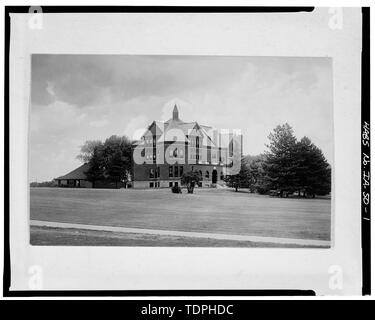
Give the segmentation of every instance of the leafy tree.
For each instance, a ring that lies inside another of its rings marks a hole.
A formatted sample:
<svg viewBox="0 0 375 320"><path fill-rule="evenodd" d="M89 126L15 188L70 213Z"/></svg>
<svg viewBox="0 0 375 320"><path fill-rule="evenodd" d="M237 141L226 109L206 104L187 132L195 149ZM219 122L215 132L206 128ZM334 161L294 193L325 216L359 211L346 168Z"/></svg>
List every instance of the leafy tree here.
<svg viewBox="0 0 375 320"><path fill-rule="evenodd" d="M80 153L81 154L77 155L77 159L81 160L84 163L88 163L92 157L95 149L102 146L102 142L99 140L88 140L81 146Z"/></svg>
<svg viewBox="0 0 375 320"><path fill-rule="evenodd" d="M30 187L56 187L58 186L58 182L57 184L56 180L52 180L50 181L36 182L32 182L30 183Z"/></svg>
<svg viewBox="0 0 375 320"><path fill-rule="evenodd" d="M95 181L99 181L104 179L104 175L103 156L102 147L96 146L93 150L92 155L88 162L89 166L89 169L85 172L88 181L92 182L92 185L94 189L95 187Z"/></svg>
<svg viewBox="0 0 375 320"><path fill-rule="evenodd" d="M111 181L116 183L116 188L119 182L125 183L130 177L132 169L132 146L131 142L127 137L123 136L122 137L114 135L107 139L106 139L103 145L103 157L105 173L106 178Z"/></svg>
<svg viewBox="0 0 375 320"><path fill-rule="evenodd" d="M251 193L257 192L261 194L263 194L267 192L267 190L264 186L264 168L263 170L264 160L265 156L262 154L260 155L251 157L249 163L249 189Z"/></svg>
<svg viewBox="0 0 375 320"><path fill-rule="evenodd" d="M188 193L193 193L195 185L199 183L202 179L202 177L199 171L187 171L186 173L185 171L181 177L181 182L182 184L187 186L187 189Z"/></svg>
<svg viewBox="0 0 375 320"><path fill-rule="evenodd" d="M88 177L88 180L93 182L94 186L95 181L104 180L115 182L117 187L119 182L125 183L127 181L131 178L132 167L133 163L132 158L132 142L125 136L118 136L114 135L106 139L104 143L98 140L92 140L86 141L84 145L81 148L81 153L76 157L91 166L87 173Z"/></svg>

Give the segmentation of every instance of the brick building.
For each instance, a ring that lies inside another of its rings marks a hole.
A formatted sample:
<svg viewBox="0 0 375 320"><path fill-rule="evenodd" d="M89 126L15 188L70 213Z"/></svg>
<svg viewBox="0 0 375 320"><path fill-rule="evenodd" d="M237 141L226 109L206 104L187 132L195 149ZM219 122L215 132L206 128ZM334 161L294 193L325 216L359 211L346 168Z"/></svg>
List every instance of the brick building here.
<svg viewBox="0 0 375 320"><path fill-rule="evenodd" d="M180 119L177 106L175 105L173 111L172 118L165 122L161 122L153 121L144 135L134 145L134 157L133 184L134 188L160 188L171 187L175 185L181 185L181 177L184 172L189 171L197 171L201 174L202 180L200 186L207 187L223 182L224 176L233 156L233 134L228 136L225 143L223 138L212 127L201 125L197 122L185 122ZM241 155L242 153L242 135L241 137Z"/></svg>

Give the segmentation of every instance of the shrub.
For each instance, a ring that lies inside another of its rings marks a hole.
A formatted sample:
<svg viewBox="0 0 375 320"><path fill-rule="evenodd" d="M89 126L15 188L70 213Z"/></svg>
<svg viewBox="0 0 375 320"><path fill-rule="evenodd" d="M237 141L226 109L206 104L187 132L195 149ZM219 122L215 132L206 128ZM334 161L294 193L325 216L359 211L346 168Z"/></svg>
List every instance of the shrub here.
<svg viewBox="0 0 375 320"><path fill-rule="evenodd" d="M182 193L181 188L182 187L177 186L173 186L171 189L172 193L180 193L178 194Z"/></svg>

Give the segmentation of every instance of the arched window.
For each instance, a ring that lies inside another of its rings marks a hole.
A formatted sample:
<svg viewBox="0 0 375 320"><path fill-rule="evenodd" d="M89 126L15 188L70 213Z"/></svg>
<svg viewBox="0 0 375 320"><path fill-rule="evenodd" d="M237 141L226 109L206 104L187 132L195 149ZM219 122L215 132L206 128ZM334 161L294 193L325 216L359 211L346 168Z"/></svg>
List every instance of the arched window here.
<svg viewBox="0 0 375 320"><path fill-rule="evenodd" d="M209 171L206 171L205 177L208 178L209 178Z"/></svg>

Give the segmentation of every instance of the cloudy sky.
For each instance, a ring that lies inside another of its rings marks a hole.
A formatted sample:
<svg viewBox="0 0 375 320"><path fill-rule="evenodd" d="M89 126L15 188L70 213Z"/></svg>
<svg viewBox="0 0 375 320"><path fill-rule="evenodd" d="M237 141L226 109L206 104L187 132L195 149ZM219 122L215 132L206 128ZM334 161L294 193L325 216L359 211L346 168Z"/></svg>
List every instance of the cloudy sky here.
<svg viewBox="0 0 375 320"><path fill-rule="evenodd" d="M32 55L30 138L30 181L45 181L67 173L81 164L76 158L82 144L87 140L99 139L103 140L113 134L137 138L144 128L154 120L168 120L171 116L173 106L176 102L183 121L197 121L202 124L225 129L241 129L244 136L244 153L255 155L264 151L268 133L277 125L287 122L293 127L297 137L307 136L322 149L329 162L333 161L333 108L332 67L330 58L245 57L156 56L155 56L95 55Z"/></svg>

